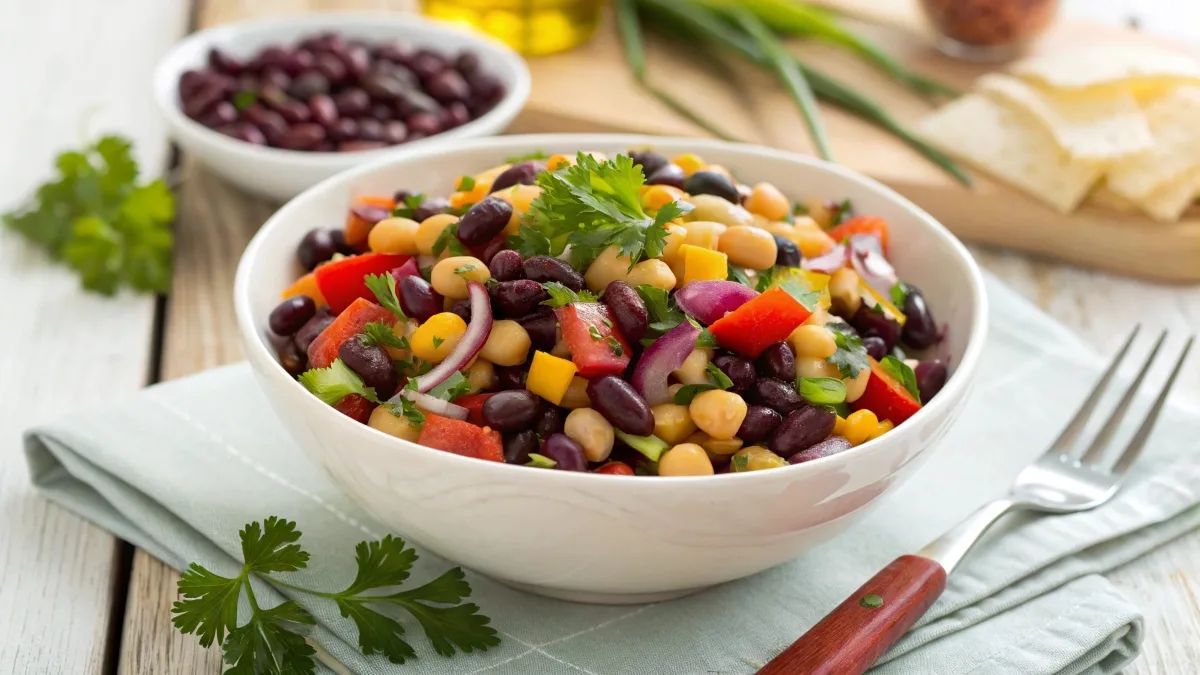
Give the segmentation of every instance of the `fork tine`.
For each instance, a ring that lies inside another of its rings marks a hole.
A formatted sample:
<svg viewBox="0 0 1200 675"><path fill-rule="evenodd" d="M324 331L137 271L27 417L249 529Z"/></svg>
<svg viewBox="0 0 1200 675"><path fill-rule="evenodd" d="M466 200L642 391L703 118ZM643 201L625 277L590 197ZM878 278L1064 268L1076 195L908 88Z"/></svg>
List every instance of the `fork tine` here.
<svg viewBox="0 0 1200 675"><path fill-rule="evenodd" d="M1161 391L1132 439L1114 465L1111 471L1115 474L1121 474L1128 470L1138 459L1145 443L1157 421L1158 416L1195 340L1195 336L1190 336L1186 342L1176 362Z"/></svg>
<svg viewBox="0 0 1200 675"><path fill-rule="evenodd" d="M1167 336L1167 330L1161 333L1132 383L1126 390L1118 404L1105 424L1082 456L1081 462L1095 464L1102 458L1105 450L1111 442L1113 437L1117 432L1125 415L1133 401L1142 383L1158 354Z"/></svg>
<svg viewBox="0 0 1200 675"><path fill-rule="evenodd" d="M1134 326L1125 342L1112 358L1106 370L1097 382L1089 396L1081 406L1067 426L1049 447L1045 454L1047 456L1069 453L1079 435L1084 429L1088 420L1137 335L1140 329L1140 324Z"/></svg>

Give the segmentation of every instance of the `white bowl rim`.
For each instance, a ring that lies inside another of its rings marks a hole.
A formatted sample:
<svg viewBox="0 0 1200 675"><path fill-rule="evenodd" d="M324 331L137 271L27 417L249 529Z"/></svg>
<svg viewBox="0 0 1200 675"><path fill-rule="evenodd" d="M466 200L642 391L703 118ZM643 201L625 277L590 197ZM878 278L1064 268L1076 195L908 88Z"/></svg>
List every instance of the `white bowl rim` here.
<svg viewBox="0 0 1200 675"><path fill-rule="evenodd" d="M987 337L988 303L982 273L964 245L931 215L887 186L845 167L806 155L761 146L710 139L629 134L576 134L566 133L500 136L474 139L447 147L435 147L422 152L387 158L355 167L324 180L286 203L268 219L248 244L238 265L234 286L235 313L243 337L259 355L279 365L277 357L269 351L251 317L249 278L253 259L272 250L262 248L268 232L278 227L315 194L341 186L350 187L358 178L397 163L416 163L430 156L493 148L515 153L555 145L569 145L581 148L616 143L629 147L684 144L700 154L707 150L750 153L808 165L838 176L894 200L929 227L934 236L950 247L965 268L974 310L964 353L936 398L887 434L837 454L771 470L696 476L659 477L657 481L638 476L606 475L572 471L543 471L541 480L582 481L579 486L598 484L590 481L620 481L625 486L644 485L649 489L684 489L688 486L715 480L753 482L811 470L813 465L835 463L857 455L867 455L884 444L917 432L911 421L935 417L940 409L952 406L954 400L967 395ZM347 437L364 433L446 455L448 461L464 461L463 467L481 471L531 471L528 467L485 461L423 446L390 435L353 420L329 406L322 406L329 411L330 423L344 425ZM304 388L279 366L266 374L286 386Z"/></svg>
<svg viewBox="0 0 1200 675"><path fill-rule="evenodd" d="M219 25L193 33L176 43L159 61L153 76L153 93L156 104L172 125L184 128L203 137L221 151L243 157L254 157L314 167L370 162L402 152L415 152L445 143L469 138L480 127L486 127L496 119L512 119L523 107L531 92L532 76L524 59L508 45L488 35L471 31L451 23L430 20L416 13L374 10L292 13ZM514 81L506 84L507 89L503 98L485 114L462 125L416 141L376 149L351 152L310 152L255 145L226 136L195 121L183 114L177 99L178 78L185 72L175 62L179 53L196 45L214 45L227 36L233 42L239 35L289 26L299 29L347 31L358 25L396 27L398 39L408 29L415 27L421 31L464 36L484 47L494 49L516 73Z"/></svg>

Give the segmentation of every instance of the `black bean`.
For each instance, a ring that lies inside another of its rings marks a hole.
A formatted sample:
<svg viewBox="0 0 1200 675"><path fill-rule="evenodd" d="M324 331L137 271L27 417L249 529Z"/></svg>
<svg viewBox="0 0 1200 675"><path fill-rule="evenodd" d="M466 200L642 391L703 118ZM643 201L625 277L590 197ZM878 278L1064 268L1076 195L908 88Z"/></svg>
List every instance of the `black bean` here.
<svg viewBox="0 0 1200 675"><path fill-rule="evenodd" d="M701 170L695 172L687 178L683 185L683 190L692 195L706 194L718 196L734 204L739 203L739 195L737 189L732 180L721 173Z"/></svg>
<svg viewBox="0 0 1200 675"><path fill-rule="evenodd" d="M515 250L505 249L496 254L489 263L489 271L492 277L501 282L514 280L523 278L523 270L520 256Z"/></svg>
<svg viewBox="0 0 1200 675"><path fill-rule="evenodd" d="M314 66L315 62L314 55L310 51L301 49L288 53L288 58L281 64L286 72L293 77L300 75Z"/></svg>
<svg viewBox="0 0 1200 675"><path fill-rule="evenodd" d="M278 336L289 336L294 334L316 314L316 307L313 299L306 295L297 295L284 300L272 310L269 316L269 329Z"/></svg>
<svg viewBox="0 0 1200 675"><path fill-rule="evenodd" d="M291 376L297 377L307 370L307 355L300 351L294 340L289 339L281 342L276 345L280 363Z"/></svg>
<svg viewBox="0 0 1200 675"><path fill-rule="evenodd" d="M323 229L313 229L303 237L297 248L297 256L300 262L306 270L311 271L319 264L327 261L332 258L334 254L338 252L338 246L332 234L335 230Z"/></svg>
<svg viewBox="0 0 1200 675"><path fill-rule="evenodd" d="M539 445L536 433L530 429L512 434L505 434L503 444L506 463L525 465L529 460L529 454L537 452Z"/></svg>
<svg viewBox="0 0 1200 675"><path fill-rule="evenodd" d="M646 402L633 388L628 382L616 376L606 375L591 379L587 387L587 393L592 403L592 407L602 414L615 428L635 436L648 436L654 432L654 418Z"/></svg>
<svg viewBox="0 0 1200 675"><path fill-rule="evenodd" d="M607 306L615 326L628 342L636 342L642 339L648 329L648 311L644 302L635 289L624 281L617 280L610 283L606 288L602 297L604 302Z"/></svg>
<svg viewBox="0 0 1200 675"><path fill-rule="evenodd" d="M791 382L785 382L771 378L761 377L756 380L750 391L752 401L757 404L772 408L782 415L787 415L807 404Z"/></svg>
<svg viewBox="0 0 1200 675"><path fill-rule="evenodd" d="M666 185L682 189L686 178L687 178L682 168L673 163L668 163L651 174L647 179L645 184L654 185Z"/></svg>
<svg viewBox="0 0 1200 675"><path fill-rule="evenodd" d="M306 72L293 79L287 90L290 95L301 100L308 100L315 96L327 94L330 89L330 81L322 74L314 70Z"/></svg>
<svg viewBox="0 0 1200 675"><path fill-rule="evenodd" d="M367 115L381 123L385 123L393 119L395 115L392 107L386 103L380 102L376 102L371 105Z"/></svg>
<svg viewBox="0 0 1200 675"><path fill-rule="evenodd" d="M500 282L494 285L496 292L496 304L503 315L509 318L516 318L525 316L539 307L542 302L549 299L549 295L541 284L527 279Z"/></svg>
<svg viewBox="0 0 1200 675"><path fill-rule="evenodd" d="M441 197L427 197L422 202L419 207L414 210L413 220L420 222L434 215L446 212L450 207L448 199Z"/></svg>
<svg viewBox="0 0 1200 675"><path fill-rule="evenodd" d="M736 436L741 439L745 445L751 445L770 436L782 422L783 418L779 413L768 407L757 405L750 405Z"/></svg>
<svg viewBox="0 0 1200 675"><path fill-rule="evenodd" d="M663 167L667 165L669 161L665 156L659 153L647 150L648 151L631 151L627 154L632 160L634 164L641 167L643 174L647 178Z"/></svg>
<svg viewBox="0 0 1200 675"><path fill-rule="evenodd" d="M541 447L540 453L556 462L556 469L572 471L587 471L587 461L581 445L563 433L556 433L546 438Z"/></svg>
<svg viewBox="0 0 1200 675"><path fill-rule="evenodd" d="M757 359L758 374L787 382L794 381L796 376L794 352L786 342L780 342L767 346Z"/></svg>
<svg viewBox="0 0 1200 675"><path fill-rule="evenodd" d="M562 432L564 428L566 413L564 409L548 402L543 400L540 405L541 409L537 420L534 429L539 438L544 439L548 438L553 434Z"/></svg>
<svg viewBox="0 0 1200 675"><path fill-rule="evenodd" d="M497 176L493 181L490 192L495 192L518 184L531 185L535 183L537 174L546 169L544 162L530 160L514 164Z"/></svg>
<svg viewBox="0 0 1200 675"><path fill-rule="evenodd" d="M757 378L755 367L751 361L741 356L730 354L722 354L713 359L713 364L723 372L733 383L729 391L740 394L752 388Z"/></svg>
<svg viewBox="0 0 1200 675"><path fill-rule="evenodd" d="M504 230L512 216L513 210L510 204L496 197L489 196L473 206L463 215L458 224L457 234L460 241L466 246L478 246L489 242Z"/></svg>
<svg viewBox="0 0 1200 675"><path fill-rule="evenodd" d="M315 315L296 332L293 339L300 352L306 355L311 344L337 317L326 307L318 310Z"/></svg>
<svg viewBox="0 0 1200 675"><path fill-rule="evenodd" d="M555 314L548 307L517 319L530 337L532 349L548 352L552 351L557 341L558 324Z"/></svg>
<svg viewBox="0 0 1200 675"><path fill-rule="evenodd" d="M399 302L405 314L422 322L443 311L443 298L434 291L429 283L419 276L410 275L401 278L397 285Z"/></svg>
<svg viewBox="0 0 1200 675"><path fill-rule="evenodd" d="M777 253L775 264L779 266L792 267L797 267L801 265L802 259L801 253L796 243L777 234L771 234L776 243Z"/></svg>
<svg viewBox="0 0 1200 675"><path fill-rule="evenodd" d="M787 458L829 437L835 425L837 416L833 410L825 407L808 405L787 415L771 437L768 447L773 452L782 457Z"/></svg>
<svg viewBox="0 0 1200 675"><path fill-rule="evenodd" d="M361 376L365 385L372 388L381 399L390 397L396 390L399 383L399 378L391 358L380 345L367 346L355 336L343 342L338 350L338 356L346 366Z"/></svg>
<svg viewBox="0 0 1200 675"><path fill-rule="evenodd" d="M457 315L469 324L471 315L470 304L469 300L458 300L451 305L449 311Z"/></svg>
<svg viewBox="0 0 1200 675"><path fill-rule="evenodd" d="M887 347L883 339L876 336L873 335L862 338L862 343L865 348L868 355L877 360L883 359L887 354Z"/></svg>
<svg viewBox="0 0 1200 675"><path fill-rule="evenodd" d="M485 424L491 428L505 432L525 430L531 427L539 417L540 397L524 389L516 389L496 393L486 399L481 409L481 415Z"/></svg>
<svg viewBox="0 0 1200 675"><path fill-rule="evenodd" d="M915 349L924 349L933 345L938 339L938 329L921 292L917 287L908 286L908 292L902 310L906 318L902 333L902 338L905 345Z"/></svg>
<svg viewBox="0 0 1200 675"><path fill-rule="evenodd" d="M920 361L915 369L915 374L922 403L928 403L944 386L948 376L948 371L944 361L937 359Z"/></svg>
<svg viewBox="0 0 1200 675"><path fill-rule="evenodd" d="M378 58L401 64L405 64L411 60L415 54L415 50L408 45L398 42L391 42L380 45L377 51Z"/></svg>
<svg viewBox="0 0 1200 675"><path fill-rule="evenodd" d="M902 329L899 323L890 318L880 310L870 308L864 302L851 318L851 323L862 337L876 336L882 339L889 351L898 342Z"/></svg>
<svg viewBox="0 0 1200 675"><path fill-rule="evenodd" d="M540 283L557 282L576 292L581 291L585 285L584 277L576 271L566 262L558 259L540 255L530 257L523 262L525 277Z"/></svg>

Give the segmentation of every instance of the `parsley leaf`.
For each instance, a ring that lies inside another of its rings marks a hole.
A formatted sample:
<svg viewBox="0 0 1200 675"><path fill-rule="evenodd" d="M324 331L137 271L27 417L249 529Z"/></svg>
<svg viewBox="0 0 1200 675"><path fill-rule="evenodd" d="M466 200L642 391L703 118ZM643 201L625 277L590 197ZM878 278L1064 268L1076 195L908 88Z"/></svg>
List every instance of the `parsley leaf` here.
<svg viewBox="0 0 1200 675"><path fill-rule="evenodd" d="M759 293L763 292L772 286L774 278L774 274L777 268L774 266L765 270L759 271L756 285L754 287Z"/></svg>
<svg viewBox="0 0 1200 675"><path fill-rule="evenodd" d="M525 465L537 468L552 469L557 465L557 461L537 453L529 453L529 460Z"/></svg>
<svg viewBox="0 0 1200 675"><path fill-rule="evenodd" d="M859 337L850 333L843 332L831 327L827 326L833 334L837 348L834 354L828 357L826 361L838 367L840 374L844 377L855 377L863 370L869 367L867 352Z"/></svg>
<svg viewBox="0 0 1200 675"><path fill-rule="evenodd" d="M366 346L380 345L397 349L411 349L410 343L406 337L396 335L392 327L381 322L370 322L363 327L363 331L358 339Z"/></svg>
<svg viewBox="0 0 1200 675"><path fill-rule="evenodd" d="M712 383L707 384L692 384L681 387L675 394L674 403L681 405L689 405L698 394L710 390L726 390L733 386L732 380L715 364L709 363L705 369Z"/></svg>
<svg viewBox="0 0 1200 675"><path fill-rule="evenodd" d="M543 150L537 150L527 154L508 157L504 162L510 164L515 164L531 160L543 160L548 159L548 155Z"/></svg>
<svg viewBox="0 0 1200 675"><path fill-rule="evenodd" d="M396 294L396 281L390 272L386 272L382 275L370 274L364 276L364 282L369 290L373 293L378 303L398 318L405 321L407 318L400 304Z"/></svg>
<svg viewBox="0 0 1200 675"><path fill-rule="evenodd" d="M646 305L650 319L648 337L651 341L665 333L686 319L683 312L674 307L667 291L653 286L643 284L638 286L636 290Z"/></svg>
<svg viewBox="0 0 1200 675"><path fill-rule="evenodd" d="M697 348L717 348L719 345L715 336L708 329L701 326L694 318L687 316L687 321L697 328L701 328L701 331L697 338L696 345Z"/></svg>
<svg viewBox="0 0 1200 675"><path fill-rule="evenodd" d="M477 269L476 265L472 263L469 263L458 267L454 270L454 274L459 275L464 275L469 273Z"/></svg>
<svg viewBox="0 0 1200 675"><path fill-rule="evenodd" d="M907 300L909 294L909 290L906 284L902 281L897 281L897 283L890 288L890 295L892 303L895 307L902 310Z"/></svg>
<svg viewBox="0 0 1200 675"><path fill-rule="evenodd" d="M727 280L734 281L753 289L757 290L755 284L750 279L743 269L739 267L730 265Z"/></svg>
<svg viewBox="0 0 1200 675"><path fill-rule="evenodd" d="M509 247L515 250L524 258L540 255L550 255L553 248L552 242L541 232L525 224L520 224L517 235L509 239Z"/></svg>
<svg viewBox="0 0 1200 675"><path fill-rule="evenodd" d="M315 625L315 619L292 599L278 606L255 611L247 624L232 630L222 646L224 660L231 666L225 673L295 673L299 675L310 675L315 673L315 650L300 633L294 631L293 625Z"/></svg>
<svg viewBox="0 0 1200 675"><path fill-rule="evenodd" d="M811 403L821 405L833 405L844 402L847 391L845 383L840 379L828 377L811 378L807 377L798 377L796 384L797 390L804 399Z"/></svg>
<svg viewBox="0 0 1200 675"><path fill-rule="evenodd" d="M849 199L846 199L839 203L833 203L830 209L831 215L830 228L835 227L841 224L853 216L853 209Z"/></svg>
<svg viewBox="0 0 1200 675"><path fill-rule="evenodd" d="M392 215L395 217L401 217L415 220L416 211L422 206L427 197L424 193L417 193L406 196L402 204L398 204L394 207Z"/></svg>
<svg viewBox="0 0 1200 675"><path fill-rule="evenodd" d="M361 395L369 401L378 403L379 399L374 389L365 385L361 377L342 362L339 357L328 368L313 368L301 374L298 379L302 385L328 405L335 406L346 396L353 394Z"/></svg>
<svg viewBox="0 0 1200 675"><path fill-rule="evenodd" d="M819 300L821 294L817 291L811 291L794 279L788 279L777 284L802 305L811 311L815 309Z"/></svg>
<svg viewBox="0 0 1200 675"><path fill-rule="evenodd" d="M428 391L428 395L448 401L452 401L459 397L470 393L471 389L470 385L466 377L460 372L454 372L445 380Z"/></svg>
<svg viewBox="0 0 1200 675"><path fill-rule="evenodd" d="M397 417L403 417L415 427L419 429L423 427L425 420L424 413L416 407L416 406L408 397L400 396L394 401L390 401L383 404L384 409L390 414Z"/></svg>
<svg viewBox="0 0 1200 675"><path fill-rule="evenodd" d="M432 335L431 339L434 349L438 348L444 343L445 339L436 335Z"/></svg>
<svg viewBox="0 0 1200 675"><path fill-rule="evenodd" d="M472 176L464 175L459 178L457 186L457 191L472 191L476 186L476 179Z"/></svg>
<svg viewBox="0 0 1200 675"><path fill-rule="evenodd" d="M57 157L55 179L40 186L31 200L19 209L3 214L0 221L47 251L51 257L65 262L79 273L84 288L111 296L124 285L140 291L164 293L169 289L172 276L173 221L175 216L175 198L163 181L157 180L137 185L138 167L132 156L130 141L118 136L106 136L81 151L64 152Z"/></svg>
<svg viewBox="0 0 1200 675"><path fill-rule="evenodd" d="M576 292L558 282L547 282L542 284L544 288L551 297L540 304L555 308L561 307L575 303L590 303L599 301L599 296L587 290Z"/></svg>
<svg viewBox="0 0 1200 675"><path fill-rule="evenodd" d="M249 90L243 90L234 94L232 98L232 102L234 106L239 112L245 110L257 102L258 98L256 92Z"/></svg>
<svg viewBox="0 0 1200 675"><path fill-rule="evenodd" d="M457 235L459 223L455 222L448 225L442 230L432 247L434 256L439 256L448 249L453 256L458 256L465 255L467 252Z"/></svg>
<svg viewBox="0 0 1200 675"><path fill-rule="evenodd" d="M735 454L731 461L732 465L732 470L735 472L743 472L748 470L748 457L745 455Z"/></svg>
<svg viewBox="0 0 1200 675"><path fill-rule="evenodd" d="M892 356L885 356L880 364L884 371L895 379L920 403L920 394L918 385L915 374L912 368L903 361Z"/></svg>

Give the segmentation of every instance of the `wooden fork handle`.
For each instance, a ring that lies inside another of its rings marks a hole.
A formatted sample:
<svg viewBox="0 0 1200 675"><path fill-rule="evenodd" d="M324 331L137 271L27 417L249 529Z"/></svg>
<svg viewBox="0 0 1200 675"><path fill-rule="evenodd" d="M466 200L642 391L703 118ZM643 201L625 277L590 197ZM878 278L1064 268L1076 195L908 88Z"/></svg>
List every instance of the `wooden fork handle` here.
<svg viewBox="0 0 1200 675"><path fill-rule="evenodd" d="M918 620L944 591L947 573L937 561L916 555L905 555L896 559L868 581L811 629L775 658L758 671L757 675L861 675Z"/></svg>

